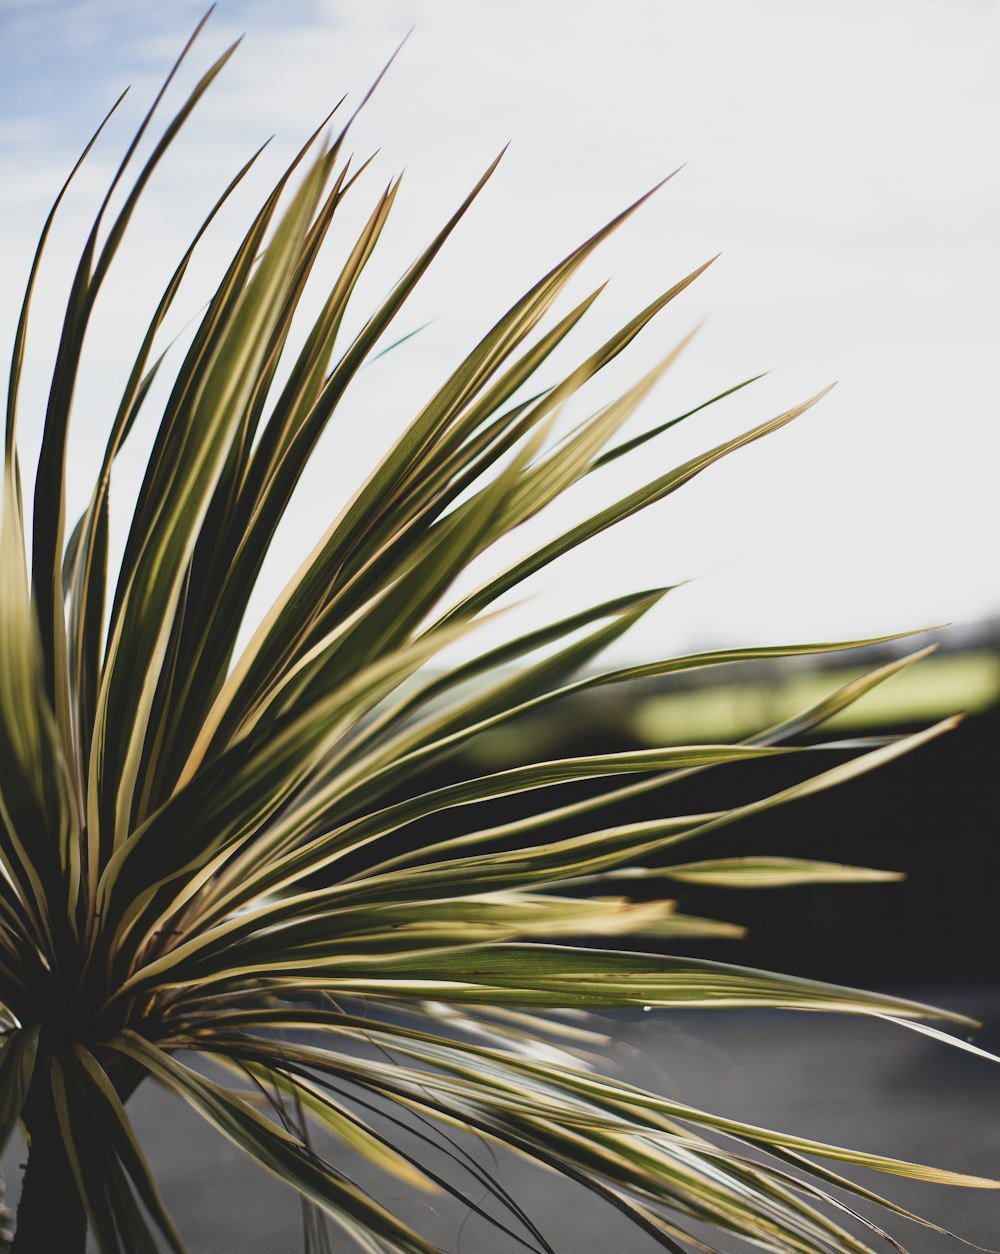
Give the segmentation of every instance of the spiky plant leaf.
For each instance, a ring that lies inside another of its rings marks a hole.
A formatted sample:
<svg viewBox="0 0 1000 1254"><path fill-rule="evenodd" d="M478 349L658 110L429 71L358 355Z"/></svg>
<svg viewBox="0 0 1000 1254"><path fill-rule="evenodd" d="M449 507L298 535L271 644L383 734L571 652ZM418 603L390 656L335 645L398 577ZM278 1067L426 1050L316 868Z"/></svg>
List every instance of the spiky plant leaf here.
<svg viewBox="0 0 1000 1254"><path fill-rule="evenodd" d="M892 873L764 856L651 864L674 845L853 778L947 730L949 722L902 739L792 744L927 650L885 665L738 745L676 746L536 762L428 788L421 773L490 729L586 689L759 659L822 653L865 641L715 651L578 675L670 591L660 587L600 603L441 666L435 660L532 574L804 412L818 396L649 479L460 597L452 590L477 558L576 485L751 381L624 440L617 436L692 337L684 334L648 374L558 440L551 433L560 411L706 268L673 284L561 378L539 382L540 371L596 302L599 289L560 315L556 301L590 255L647 197L586 239L499 319L427 402L316 543L242 652L236 646L252 590L303 470L362 367L379 356L400 309L492 173L494 163L349 344L341 334L360 280L397 201L398 180L381 192L298 347L292 334L304 292L359 175L342 156L346 128L327 146L310 137L247 228L183 352L160 340L197 244L250 165L236 171L149 309L84 516L65 538L65 468L74 390L98 293L158 163L233 50L211 65L153 147L102 242L102 223L164 93L143 120L100 208L74 277L57 349L32 496L30 584L16 425L32 294L53 215L42 229L15 338L8 396L0 551L0 1136L24 1119L34 1161L63 1162L67 1190L58 1205L85 1214L101 1253L184 1248L159 1197L123 1104L145 1077L158 1081L309 1202L307 1238L320 1250L322 1211L362 1250L424 1253L434 1248L312 1148L308 1124L408 1183L448 1192L526 1249L552 1251L543 1231L449 1134L467 1128L583 1184L669 1251L714 1250L708 1230L799 1254L866 1254L867 1244L849 1230L852 1195L907 1213L815 1159L955 1185L994 1188L993 1182L743 1125L588 1072L575 1052L594 1031L535 1011L636 1007L783 1007L914 1020L950 1016L914 1002L721 963L562 942L590 938L736 936L740 928L679 913L674 900L635 902L608 888L638 877L747 886L889 879ZM777 793L725 810L602 827L593 813L700 771L787 754L806 764L830 752L840 759ZM108 571L110 499L116 458L174 353L180 357L163 405L117 573ZM457 810L467 831L401 848L396 835ZM53 1209L22 1214L16 1250L43 1249ZM490 803L538 794L526 816L491 823ZM450 1168L437 1171L405 1147L412 1136L442 1153ZM549 791L586 779L601 787L569 803ZM234 1089L202 1073L198 1058L240 1078ZM574 835L546 829L582 820ZM479 1204L484 1188L502 1214Z"/></svg>

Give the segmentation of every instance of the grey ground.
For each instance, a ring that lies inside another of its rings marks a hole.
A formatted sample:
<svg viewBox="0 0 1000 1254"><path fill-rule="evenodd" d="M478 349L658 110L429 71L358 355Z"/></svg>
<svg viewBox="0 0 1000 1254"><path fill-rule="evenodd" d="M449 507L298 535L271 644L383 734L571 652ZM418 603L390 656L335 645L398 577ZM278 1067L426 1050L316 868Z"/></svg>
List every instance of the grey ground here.
<svg viewBox="0 0 1000 1254"><path fill-rule="evenodd" d="M615 1040L607 1063L617 1076L711 1111L819 1139L1000 1178L1000 1067L886 1024L827 1016L770 1012L653 1013L604 1021ZM301 1249L299 1205L289 1193L173 1100L150 1086L140 1090L129 1106L166 1199L193 1254L274 1254ZM502 1180L542 1229L558 1254L587 1254L615 1250L646 1254L655 1244L578 1187L504 1157L497 1166ZM953 1190L863 1173L857 1178L981 1246L1000 1247L1000 1192ZM399 1184L363 1180L450 1254L499 1254L519 1248L509 1239L465 1218L456 1203L406 1194ZM980 1016L987 1026L975 1039L986 1048L1000 1049L1000 991L911 990L907 993ZM959 1241L899 1221L893 1230L913 1254L943 1254L968 1248ZM24 1147L16 1143L4 1157L9 1201L15 1202ZM477 1157L492 1168L492 1152L480 1145Z"/></svg>

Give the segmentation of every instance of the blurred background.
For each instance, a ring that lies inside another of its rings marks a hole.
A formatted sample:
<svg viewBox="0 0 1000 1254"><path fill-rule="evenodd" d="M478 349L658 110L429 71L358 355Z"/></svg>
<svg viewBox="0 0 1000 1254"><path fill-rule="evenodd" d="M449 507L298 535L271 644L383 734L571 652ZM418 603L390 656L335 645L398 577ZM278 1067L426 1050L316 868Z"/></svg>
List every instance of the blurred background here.
<svg viewBox="0 0 1000 1254"><path fill-rule="evenodd" d="M451 212L503 144L511 143L498 171L404 313L398 334L418 333L362 373L341 425L330 429L285 523L255 602L259 614L359 480L459 357L544 270L662 177L684 166L600 251L564 305L607 278L611 282L555 366L569 367L654 296L716 253L723 255L564 416L567 426L611 398L698 324L705 323L631 429L651 427L765 370L765 377L694 417L532 526L525 546L644 480L839 381L824 402L786 430L730 458L681 492L549 568L502 630L640 587L684 583L614 649L617 664L707 648L849 638L931 626L940 651L852 708L840 727L845 737L908 730L962 709L968 716L957 732L850 786L726 830L702 856L754 853L799 855L907 871L905 884L680 894L683 910L744 924L747 937L692 946L701 955L919 994L997 1020L998 751L1000 743L1000 585L995 562L1000 171L994 154L1000 106L1000 4L986 0L620 0L614 5L583 0L294 0L222 0L175 94L234 36L247 38L164 165L100 307L77 400L72 456L81 493L94 472L136 329L210 203L258 143L273 134L270 152L208 235L169 333L181 335L210 292L220 255L286 158L345 92L356 103L412 26L411 35L351 133L359 161L375 154L327 258L330 274L382 186L405 166L403 189L354 307L357 324ZM53 196L92 130L124 86L133 88L60 213L38 295L37 326L61 318L67 278L106 182L163 74L202 13L201 0L135 6L124 0L0 0L0 340L10 344L32 248ZM870 1146L997 1174L1000 1142L980 1113L1000 1092L987 1064L873 1028L865 1039L800 1020L725 1016L663 1026L651 1051L648 1021L618 1025L624 1067L662 1068L689 1096L854 1143L866 1118ZM896 644L854 654L600 689L476 743L472 756L440 768L444 779L531 758L743 737L901 651ZM243 1187L229 1157L196 1186L194 1167L174 1162L175 1193L203 1226L203 1250L258 1249L272 1202L249 1207L241 1245L219 1235L197 1189ZM792 778L788 762L693 777L671 790L670 804L703 810L773 791ZM22 454L32 463L54 345L38 335L25 382ZM151 433L140 430L118 465L111 526L119 538ZM984 1242L1000 1234L995 1205L959 1198L943 1218ZM816 1067L849 1096L817 1112ZM655 792L619 815L623 821L657 813ZM154 1106L161 1160L171 1163L171 1134ZM919 1120L900 1113L920 1090L927 1095ZM956 1248L918 1233L914 1251Z"/></svg>

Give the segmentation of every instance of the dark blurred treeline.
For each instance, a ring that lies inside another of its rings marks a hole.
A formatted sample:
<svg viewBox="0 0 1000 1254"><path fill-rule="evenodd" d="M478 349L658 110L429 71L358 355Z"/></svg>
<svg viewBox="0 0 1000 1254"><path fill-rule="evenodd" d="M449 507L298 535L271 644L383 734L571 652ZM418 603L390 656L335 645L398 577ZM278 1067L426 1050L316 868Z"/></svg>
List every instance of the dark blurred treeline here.
<svg viewBox="0 0 1000 1254"><path fill-rule="evenodd" d="M896 983L983 982L1000 977L998 889L1000 882L1000 796L996 787L1000 757L1000 703L988 692L958 728L873 772L834 789L748 819L675 849L667 862L755 854L803 857L905 871L905 882L745 890L697 888L664 880L622 880L614 890L634 897L671 895L683 912L746 925L746 939L671 942L670 950L839 981ZM506 728L497 738L483 738L466 754L438 765L419 781L420 789L538 758L564 757L650 747L631 715L654 692L658 701L669 700L670 684L662 681L595 689ZM575 826L548 827L551 836L662 816L716 810L766 795L843 758L809 755L711 769L597 812ZM525 800L450 812L430 825L415 825L398 837L399 846L410 847L519 816L534 807L555 805L595 791L592 784L533 793ZM855 734L844 722L828 738L903 732L934 722L940 710L908 712L906 720L875 728L869 716ZM859 660L876 666L892 655L882 649ZM752 673L759 684L760 672L742 668L732 684ZM962 693L956 692L953 711L962 708Z"/></svg>
<svg viewBox="0 0 1000 1254"><path fill-rule="evenodd" d="M996 900L1000 876L1000 798L996 789L1000 743L1000 706L965 720L957 729L874 772L829 791L746 820L684 847L692 858L768 854L805 857L905 871L907 880L896 884L837 885L748 890L699 889L676 885L682 911L742 923L749 931L742 941L707 941L689 946L685 952L833 980L898 982L977 981L1000 979L1000 909ZM718 808L779 789L799 776L789 761L773 760L700 775L670 787L670 806L682 813ZM657 812L652 796L632 811L637 819Z"/></svg>

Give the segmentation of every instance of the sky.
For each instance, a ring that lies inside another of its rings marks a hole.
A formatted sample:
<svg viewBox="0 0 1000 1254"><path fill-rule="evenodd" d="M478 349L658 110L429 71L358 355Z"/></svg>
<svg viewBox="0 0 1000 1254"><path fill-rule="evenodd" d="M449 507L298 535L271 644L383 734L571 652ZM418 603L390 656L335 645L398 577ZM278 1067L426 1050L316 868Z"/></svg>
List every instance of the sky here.
<svg viewBox="0 0 1000 1254"><path fill-rule="evenodd" d="M996 137L1000 113L1000 4L987 0L551 0L298 0L279 7L256 0L221 0L182 78L187 84L237 34L246 38L158 174L96 318L74 416L70 503L80 507L151 302L210 203L249 153L273 133L259 172L209 236L167 334L179 333L205 300L226 253L288 155L345 91L357 100L408 30L412 33L352 134L359 157L378 151L329 255L327 274L387 179L405 169L402 191L354 313L359 322L509 141L503 162L398 324L400 332L431 325L366 371L321 446L264 572L255 614L274 596L361 476L485 329L571 247L676 167L684 167L599 252L565 303L610 279L562 362L567 369L652 297L717 252L720 259L638 339L565 421L596 410L704 319L700 332L629 428L651 426L762 370L766 378L686 423L569 498L489 561L495 565L642 481L837 382L834 392L791 427L718 465L679 493L536 576L521 615L536 617L637 588L687 581L617 648L645 658L687 648L855 637L999 614L996 363L1000 266ZM126 84L131 94L77 183L57 226L39 294L24 394L23 454L31 460L68 277L103 186L145 106L203 9L184 0L151 6L116 0L0 0L0 346L10 344L34 241L57 187L104 112ZM113 527L120 543L149 435L140 430L115 475Z"/></svg>

